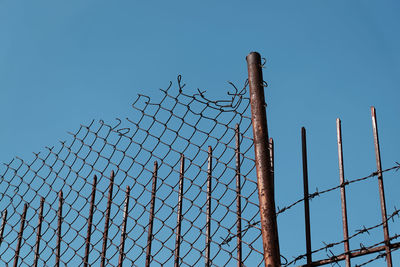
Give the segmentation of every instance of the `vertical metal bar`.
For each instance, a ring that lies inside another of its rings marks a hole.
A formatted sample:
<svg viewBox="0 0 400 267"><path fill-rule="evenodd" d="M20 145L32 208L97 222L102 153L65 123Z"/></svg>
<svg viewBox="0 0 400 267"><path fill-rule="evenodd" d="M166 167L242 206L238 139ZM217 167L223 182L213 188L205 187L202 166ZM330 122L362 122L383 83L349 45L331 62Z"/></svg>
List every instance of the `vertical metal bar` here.
<svg viewBox="0 0 400 267"><path fill-rule="evenodd" d="M146 261L145 266L148 267L150 266L151 258L151 248L153 236L153 223L154 219L155 201L157 186L158 166L158 164L156 160L154 163L154 167L152 181L152 191L150 207L149 225L148 230L147 248L146 255Z"/></svg>
<svg viewBox="0 0 400 267"><path fill-rule="evenodd" d="M23 212L21 216L20 231L19 229L18 238L16 249L13 266L16 267L18 266L19 255L22 241L23 233L25 224L26 216L28 205L26 202L24 205Z"/></svg>
<svg viewBox="0 0 400 267"><path fill-rule="evenodd" d="M269 143L271 166L271 175L273 182L273 188L275 188L274 181L275 181L274 176L274 143L273 138L269 138ZM279 239L278 230L276 227L276 235L279 241ZM277 248L280 252L279 243L279 242L277 242Z"/></svg>
<svg viewBox="0 0 400 267"><path fill-rule="evenodd" d="M178 207L177 223L176 232L175 256L174 262L174 266L177 267L179 266L180 257L179 259L180 253L181 232L182 211L183 191L184 171L184 161L185 159L183 154L181 154L180 163L180 167L179 186Z"/></svg>
<svg viewBox="0 0 400 267"><path fill-rule="evenodd" d="M339 168L339 172L341 188L340 190L341 192L341 197L342 217L343 231L344 241L345 239L344 244L346 267L350 267L351 265L350 258L351 256L349 252L350 248L349 247L348 224L347 213L346 192L345 190L344 167L343 155L342 140L341 121L338 117L336 121L337 131L338 156Z"/></svg>
<svg viewBox="0 0 400 267"><path fill-rule="evenodd" d="M105 223L103 235L103 243L101 257L101 265L99 266L104 267L105 265L105 260L107 245L108 234L110 215L111 208L113 189L114 178L115 176L114 171L111 171L110 182L109 186L108 199L106 210L105 219Z"/></svg>
<svg viewBox="0 0 400 267"><path fill-rule="evenodd" d="M241 209L242 211L241 204L241 179L240 168L241 164L240 155L240 131L239 124L236 124L235 131L235 135L236 147L235 151L236 161L236 195L237 217L237 266L240 267L243 265L242 262L242 236L241 215Z"/></svg>
<svg viewBox="0 0 400 267"><path fill-rule="evenodd" d="M211 146L208 146L208 161L207 182L207 208L206 229L206 252L205 250L206 257L206 261L205 265L206 267L210 266L211 261L210 260L210 255L211 235L211 202L212 182L212 150Z"/></svg>
<svg viewBox="0 0 400 267"><path fill-rule="evenodd" d="M309 200L308 179L307 156L306 134L306 130L303 126L301 129L302 149L302 154L303 176L303 181L304 199L304 203L305 225L306 244L307 264L311 264L312 260L311 246L311 242L310 219Z"/></svg>
<svg viewBox="0 0 400 267"><path fill-rule="evenodd" d="M4 229L6 224L7 218L7 210L4 210L3 212L2 219L2 223L0 231L0 246L3 240Z"/></svg>
<svg viewBox="0 0 400 267"><path fill-rule="evenodd" d="M59 193L59 198L58 217L58 221L57 236L56 255L56 260L55 265L58 267L59 267L60 263L60 255L62 235L61 234L62 219L62 214L63 198L63 193L61 190Z"/></svg>
<svg viewBox="0 0 400 267"><path fill-rule="evenodd" d="M250 97L252 120L254 141L255 157L258 190L260 207L261 227L263 242L265 266L280 266L280 254L278 246L277 228L273 182L270 171L271 165L269 152L267 120L265 106L266 106L264 94L261 60L261 56L256 52L252 52L246 57L248 69L248 76L250 92Z"/></svg>
<svg viewBox="0 0 400 267"><path fill-rule="evenodd" d="M43 214L44 198L42 197L40 201L39 213L38 216L39 216L38 220L37 237L35 249L35 254L33 267L34 266L36 267L38 265L39 253L41 237L41 230L43 219Z"/></svg>
<svg viewBox="0 0 400 267"><path fill-rule="evenodd" d="M126 237L127 233L126 235L127 222L128 214L129 203L130 187L128 186L126 187L126 191L125 206L123 216L123 221L121 235L121 239L119 251L120 252L119 257L119 261L118 266L121 267L122 267L124 256L124 249Z"/></svg>
<svg viewBox="0 0 400 267"><path fill-rule="evenodd" d="M93 219L94 206L96 190L97 181L97 177L98 176L94 175L92 188L91 197L90 207L88 220L87 225L88 223L87 232L87 236L85 241L86 245L85 249L84 266L85 267L89 266L88 265L89 257L90 244L91 234L92 231L91 231Z"/></svg>
<svg viewBox="0 0 400 267"><path fill-rule="evenodd" d="M378 179L380 199L382 219L384 236L387 266L390 267L392 266L392 260L390 246L389 233L387 217L385 198L382 170L380 152L377 121L376 111L374 107L371 107L372 124L374 141L375 149L376 160L378 175Z"/></svg>

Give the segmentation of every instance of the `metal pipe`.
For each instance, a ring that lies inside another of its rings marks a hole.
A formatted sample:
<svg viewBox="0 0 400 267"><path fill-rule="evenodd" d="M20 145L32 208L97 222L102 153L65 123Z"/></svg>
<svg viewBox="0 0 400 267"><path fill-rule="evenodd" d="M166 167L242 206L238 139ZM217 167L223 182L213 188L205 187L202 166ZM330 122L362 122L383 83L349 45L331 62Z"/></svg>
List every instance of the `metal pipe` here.
<svg viewBox="0 0 400 267"><path fill-rule="evenodd" d="M63 198L63 193L61 190L59 193L59 200L58 215L58 219L57 236L56 255L56 260L55 265L58 267L59 267L60 263L60 257L61 243L62 237L61 233L62 219L62 214Z"/></svg>
<svg viewBox="0 0 400 267"><path fill-rule="evenodd" d="M90 243L91 235L91 231L93 219L94 206L96 190L97 181L97 177L98 176L94 175L92 188L91 197L90 207L88 221L87 233L86 242L84 262L84 267L87 267L88 265L89 257Z"/></svg>
<svg viewBox="0 0 400 267"><path fill-rule="evenodd" d="M37 236L35 250L34 264L32 265L36 267L38 264L39 254L41 235L41 230L43 219L43 211L44 201L44 197L42 197L40 201L38 224L37 232Z"/></svg>
<svg viewBox="0 0 400 267"><path fill-rule="evenodd" d="M106 210L105 219L105 223L103 235L103 243L101 257L101 265L99 266L104 267L105 265L105 261L107 246L108 233L110 216L112 199L113 189L114 178L115 176L114 171L111 171L110 182L109 186L108 199Z"/></svg>
<svg viewBox="0 0 400 267"><path fill-rule="evenodd" d="M206 252L205 250L206 257L206 261L205 265L206 267L210 266L211 261L210 258L211 233L211 202L212 182L212 149L210 145L208 148L208 161L207 182L207 208L206 229Z"/></svg>
<svg viewBox="0 0 400 267"><path fill-rule="evenodd" d="M241 212L242 208L241 207L241 178L240 169L241 165L240 152L240 131L239 124L236 124L235 131L235 135L236 147L235 151L236 161L236 200L237 212L236 210L237 216L237 266L239 267L243 266L242 259L242 239Z"/></svg>
<svg viewBox="0 0 400 267"><path fill-rule="evenodd" d="M152 181L152 191L150 207L149 225L148 232L147 246L146 257L146 261L145 266L148 267L150 266L151 258L151 248L153 236L153 226L154 218L155 202L157 186L158 166L158 164L156 160L154 163L154 167Z"/></svg>
<svg viewBox="0 0 400 267"><path fill-rule="evenodd" d="M339 172L341 188L340 187L341 195L342 218L343 231L344 241L344 249L346 257L345 256L346 263L346 267L350 267L351 266L349 250L350 250L349 245L348 223L347 214L347 210L346 193L345 189L344 168L343 156L342 141L341 121L338 117L336 121L337 131L338 156L339 168Z"/></svg>
<svg viewBox="0 0 400 267"><path fill-rule="evenodd" d="M18 238L16 249L13 266L16 267L18 266L19 255L22 241L23 233L25 224L26 216L28 205L26 202L24 205L23 212L21 216L20 231L19 229Z"/></svg>
<svg viewBox="0 0 400 267"><path fill-rule="evenodd" d="M277 228L273 182L270 169L271 165L269 153L268 134L267 121L265 108L266 104L265 102L261 61L261 56L256 52L252 52L246 57L248 69L248 76L250 92L250 98L253 130L256 168L258 190L260 207L261 226L263 241L265 267L274 266L280 266L280 254L278 246Z"/></svg>
<svg viewBox="0 0 400 267"><path fill-rule="evenodd" d="M122 267L123 263L124 253L124 249L126 237L127 220L128 216L129 198L130 192L130 188L131 187L127 186L126 189L125 208L124 206L123 221L121 235L121 239L119 251L120 252L119 257L118 267Z"/></svg>
<svg viewBox="0 0 400 267"><path fill-rule="evenodd" d="M179 266L180 257L179 259L180 252L181 234L182 209L183 193L184 172L184 156L185 155L181 154L180 163L180 167L179 186L178 207L177 223L176 232L175 256L174 261L174 266L177 267Z"/></svg>
<svg viewBox="0 0 400 267"><path fill-rule="evenodd" d="M377 119L375 107L371 107L372 124L375 150L376 161L378 176L379 191L381 208L381 209L384 238L386 249L386 258L387 266L390 267L392 266L392 260L390 247L388 223L387 222L387 216L384 190L382 170L381 163L380 150L378 132Z"/></svg>
<svg viewBox="0 0 400 267"><path fill-rule="evenodd" d="M7 212L8 214L7 210L4 210L3 212L2 219L2 223L0 231L0 246L3 240L4 229L7 221Z"/></svg>
<svg viewBox="0 0 400 267"><path fill-rule="evenodd" d="M304 202L304 208L305 224L306 246L307 264L310 264L312 262L311 241L310 219L309 198L308 174L307 159L307 155L306 134L306 130L303 126L301 129L302 151L302 156L303 176L303 180Z"/></svg>

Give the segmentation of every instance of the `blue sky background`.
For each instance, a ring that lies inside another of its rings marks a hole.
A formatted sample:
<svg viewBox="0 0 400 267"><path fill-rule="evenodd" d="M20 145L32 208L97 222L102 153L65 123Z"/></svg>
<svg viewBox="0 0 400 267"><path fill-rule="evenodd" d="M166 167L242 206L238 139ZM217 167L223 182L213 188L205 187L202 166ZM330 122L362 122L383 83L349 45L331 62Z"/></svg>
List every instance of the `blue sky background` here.
<svg viewBox="0 0 400 267"><path fill-rule="evenodd" d="M31 154L66 138L66 132L77 129L80 123L87 123L93 119L113 121L115 117L124 118L131 114L130 105L138 93L146 94L155 99L160 96L158 88L164 88L181 73L188 87L206 90L211 98L222 98L229 87L228 80L241 85L247 76L245 56L252 51L257 51L268 60L263 77L269 84L266 93L270 134L275 139L277 206L285 206L302 196L300 127L305 125L308 135L310 191L338 185L338 179L335 119L340 116L342 123L346 177L350 179L367 175L375 170L375 164L371 126L370 105L377 108L383 167L390 167L399 160L400 143L399 108L400 38L400 3L395 1L253 1L190 2L186 1L86 1L0 1L0 126L0 162L8 162L15 156L27 159ZM311 203L313 249L322 246L322 241L328 242L342 240L339 195L338 191ZM348 189L350 232L380 222L377 188L377 184L371 181ZM292 213L278 218L282 254L289 258L304 253L304 240L302 210L300 206ZM385 176L388 213L396 205L400 207L398 197L398 174ZM368 242L372 243L382 241L380 229ZM399 223L390 227L391 234L400 233ZM380 267L381 261L370 265ZM358 241L350 246L358 247Z"/></svg>

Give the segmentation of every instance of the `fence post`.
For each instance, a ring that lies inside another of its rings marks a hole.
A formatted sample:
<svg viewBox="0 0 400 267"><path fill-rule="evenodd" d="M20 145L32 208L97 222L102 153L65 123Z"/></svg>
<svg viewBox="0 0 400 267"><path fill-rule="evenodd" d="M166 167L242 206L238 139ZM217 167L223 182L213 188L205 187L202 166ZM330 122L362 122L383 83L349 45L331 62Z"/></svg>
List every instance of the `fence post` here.
<svg viewBox="0 0 400 267"><path fill-rule="evenodd" d="M260 54L256 52L252 52L246 57L248 69L248 77L250 92L251 115L253 130L256 168L259 199L259 203L261 222L261 227L263 242L265 266L270 267L280 266L280 261L279 242L277 234L277 229L274 194L274 183L271 171L271 166L269 150L269 141L267 124L263 81L262 72L261 58Z"/></svg>

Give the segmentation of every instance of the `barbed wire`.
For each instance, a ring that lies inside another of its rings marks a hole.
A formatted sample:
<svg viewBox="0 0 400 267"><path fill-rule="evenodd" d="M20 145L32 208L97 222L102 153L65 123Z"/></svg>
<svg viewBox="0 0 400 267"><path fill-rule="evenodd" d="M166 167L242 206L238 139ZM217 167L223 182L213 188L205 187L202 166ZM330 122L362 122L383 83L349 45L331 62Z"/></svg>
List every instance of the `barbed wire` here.
<svg viewBox="0 0 400 267"><path fill-rule="evenodd" d="M383 221L380 223L373 226L366 228L364 225L363 228L358 230L346 240L346 239L337 242L329 243L328 244L323 242L325 246L319 248L311 251L311 255L317 253L321 251L329 251L331 255L328 255L328 258L332 258L331 259L336 257L330 249L331 248L338 245L343 244L348 240L350 240L358 236L366 233L369 234L369 230L370 231L379 227L383 226L383 224L388 222L390 220L394 221L395 216L396 217L400 217L400 210L395 207L393 212L392 212L390 216L387 217L387 220ZM360 245L360 249L354 249L349 252L352 252L361 251L366 249L371 248L384 243L384 241L383 241L366 248L361 242ZM303 254L296 257L291 261L284 266L288 266L295 263L300 260L306 258L307 254ZM396 235L389 239L391 240L396 239L400 236Z"/></svg>
<svg viewBox="0 0 400 267"><path fill-rule="evenodd" d="M277 207L277 215L281 214L294 207L308 199L310 200L316 197L341 188L350 184L351 184L369 179L377 176L381 173L383 173L395 170L397 172L400 168L400 163L396 162L395 161L395 165L389 168L385 169L381 171L376 171L366 176L352 180L346 180L341 184L318 192L318 188L315 192L309 194L309 196L307 197L302 198L294 202L293 203L282 208Z"/></svg>

